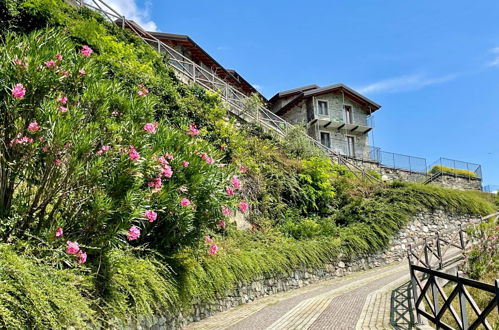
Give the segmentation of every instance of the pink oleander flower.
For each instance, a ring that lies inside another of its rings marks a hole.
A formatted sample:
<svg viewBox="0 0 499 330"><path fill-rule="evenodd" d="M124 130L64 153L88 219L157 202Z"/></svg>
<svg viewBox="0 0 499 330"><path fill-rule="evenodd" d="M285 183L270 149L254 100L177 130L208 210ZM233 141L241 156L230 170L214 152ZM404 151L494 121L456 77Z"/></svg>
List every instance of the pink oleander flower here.
<svg viewBox="0 0 499 330"><path fill-rule="evenodd" d="M67 98L66 96L60 96L57 100L61 105L65 105L66 104L68 99Z"/></svg>
<svg viewBox="0 0 499 330"><path fill-rule="evenodd" d="M63 57L61 54L56 54L55 57L57 61L62 61Z"/></svg>
<svg viewBox="0 0 499 330"><path fill-rule="evenodd" d="M241 181L235 176L233 176L230 180L230 184L236 189L240 189L241 183Z"/></svg>
<svg viewBox="0 0 499 330"><path fill-rule="evenodd" d="M159 163L163 166L169 165L169 163L167 159L163 156L160 156L158 159Z"/></svg>
<svg viewBox="0 0 499 330"><path fill-rule="evenodd" d="M172 154L166 153L164 157L169 160L172 161L170 160L174 160L174 156Z"/></svg>
<svg viewBox="0 0 499 330"><path fill-rule="evenodd" d="M185 207L191 205L191 204L190 200L184 197L184 198L181 199L180 204Z"/></svg>
<svg viewBox="0 0 499 330"><path fill-rule="evenodd" d="M48 152L48 147L42 147L42 151L44 152Z"/></svg>
<svg viewBox="0 0 499 330"><path fill-rule="evenodd" d="M193 136L195 136L199 134L200 132L197 128L195 124L190 124L189 127L189 131L188 135Z"/></svg>
<svg viewBox="0 0 499 330"><path fill-rule="evenodd" d="M223 215L227 215L225 216L231 215L232 211L228 207L224 206L223 208L222 206L222 211Z"/></svg>
<svg viewBox="0 0 499 330"><path fill-rule="evenodd" d="M205 243L212 243L213 241L210 236L205 236L204 239Z"/></svg>
<svg viewBox="0 0 499 330"><path fill-rule="evenodd" d="M140 156L140 155L136 150L134 147L135 146L130 146L129 151L129 159L134 162L139 160Z"/></svg>
<svg viewBox="0 0 499 330"><path fill-rule="evenodd" d="M87 57L90 57L93 52L93 50L89 47L90 46L84 45L81 50L81 54Z"/></svg>
<svg viewBox="0 0 499 330"><path fill-rule="evenodd" d="M188 192L188 188L184 186L180 186L177 190L182 193L186 193Z"/></svg>
<svg viewBox="0 0 499 330"><path fill-rule="evenodd" d="M208 253L211 255L212 255L216 254L218 250L218 246L216 244L212 244L209 249Z"/></svg>
<svg viewBox="0 0 499 330"><path fill-rule="evenodd" d="M127 238L130 241L135 240L139 237L141 233L139 228L138 227L133 225L129 228Z"/></svg>
<svg viewBox="0 0 499 330"><path fill-rule="evenodd" d="M55 237L62 237L63 235L63 229L62 227L58 227L55 233Z"/></svg>
<svg viewBox="0 0 499 330"><path fill-rule="evenodd" d="M149 92L150 91L146 88L145 88L143 84L139 84L141 85L138 85L139 91L138 89L137 94L141 97L145 97Z"/></svg>
<svg viewBox="0 0 499 330"><path fill-rule="evenodd" d="M19 83L15 85L12 90L12 96L16 99L23 99L26 93L26 90L22 84Z"/></svg>
<svg viewBox="0 0 499 330"><path fill-rule="evenodd" d="M153 133L152 134L156 133L156 130L157 124L150 123L146 123L143 128L144 130L145 131L149 133Z"/></svg>
<svg viewBox="0 0 499 330"><path fill-rule="evenodd" d="M243 213L247 211L249 206L246 202L240 202L238 208L239 206L239 208Z"/></svg>
<svg viewBox="0 0 499 330"><path fill-rule="evenodd" d="M219 220L218 224L221 228L225 228L226 226L226 222L223 220Z"/></svg>
<svg viewBox="0 0 499 330"><path fill-rule="evenodd" d="M86 73L87 72L83 69L81 69L77 72L81 75L85 75Z"/></svg>
<svg viewBox="0 0 499 330"><path fill-rule="evenodd" d="M96 152L96 154L101 155L109 151L111 147L108 145L103 145L100 149L100 150Z"/></svg>
<svg viewBox="0 0 499 330"><path fill-rule="evenodd" d="M60 74L65 77L68 77L72 75L68 72L68 71L60 70Z"/></svg>
<svg viewBox="0 0 499 330"><path fill-rule="evenodd" d="M80 252L76 255L78 256L78 260L77 262L78 264L82 264L86 262L87 258L87 254L84 252L80 250Z"/></svg>
<svg viewBox="0 0 499 330"><path fill-rule="evenodd" d="M61 164L61 160L59 159L55 159L54 163L55 163L56 166L59 166Z"/></svg>
<svg viewBox="0 0 499 330"><path fill-rule="evenodd" d="M152 188L160 188L162 186L162 182L160 177L156 177L153 181L148 182L148 186Z"/></svg>
<svg viewBox="0 0 499 330"><path fill-rule="evenodd" d="M40 130L41 127L39 125L36 121L35 122L31 122L28 126L28 131L33 132Z"/></svg>
<svg viewBox="0 0 499 330"><path fill-rule="evenodd" d="M68 108L64 106L60 105L62 106L59 106L59 111L62 113L66 113L68 110Z"/></svg>
<svg viewBox="0 0 499 330"><path fill-rule="evenodd" d="M57 67L57 63L53 60L49 60L49 61L44 62L45 66L50 69L53 69Z"/></svg>
<svg viewBox="0 0 499 330"><path fill-rule="evenodd" d="M234 194L234 190L232 188L228 187L226 187L226 192L228 196L233 196Z"/></svg>
<svg viewBox="0 0 499 330"><path fill-rule="evenodd" d="M151 210L146 210L144 214L145 216L149 221L150 222L154 222L157 218L157 213L155 211Z"/></svg>
<svg viewBox="0 0 499 330"><path fill-rule="evenodd" d="M200 155L203 160L205 160L206 163L211 165L212 164L214 163L213 157L212 159L208 154L204 153L203 153Z"/></svg>
<svg viewBox="0 0 499 330"><path fill-rule="evenodd" d="M17 58L13 60L14 63L19 66L23 66L23 63L21 59L17 59Z"/></svg>
<svg viewBox="0 0 499 330"><path fill-rule="evenodd" d="M25 136L21 136L19 133L12 141L11 139L10 145L12 146L16 144L19 144L23 145L24 144L33 143L34 140L32 138Z"/></svg>
<svg viewBox="0 0 499 330"><path fill-rule="evenodd" d="M240 173L246 173L247 172L247 168L243 166L240 166L239 169Z"/></svg>
<svg viewBox="0 0 499 330"><path fill-rule="evenodd" d="M69 254L77 254L80 250L79 246L77 242L67 241L67 247L66 252Z"/></svg>
<svg viewBox="0 0 499 330"><path fill-rule="evenodd" d="M186 168L189 166L189 162L187 161L183 161L182 164L183 167Z"/></svg>
<svg viewBox="0 0 499 330"><path fill-rule="evenodd" d="M167 178L171 178L173 174L173 171L171 167L172 166L166 165L162 168L161 172L161 176L162 175Z"/></svg>

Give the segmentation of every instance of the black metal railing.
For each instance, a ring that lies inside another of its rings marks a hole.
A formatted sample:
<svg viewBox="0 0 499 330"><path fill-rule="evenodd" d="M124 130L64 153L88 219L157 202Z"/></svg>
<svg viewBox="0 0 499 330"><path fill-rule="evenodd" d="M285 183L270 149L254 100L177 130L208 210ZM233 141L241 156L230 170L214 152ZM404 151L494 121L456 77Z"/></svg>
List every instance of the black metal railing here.
<svg viewBox="0 0 499 330"><path fill-rule="evenodd" d="M445 174L472 179L482 179L482 172L481 165L462 161L452 159L444 158L440 158L429 165L427 169L430 174L434 175Z"/></svg>
<svg viewBox="0 0 499 330"><path fill-rule="evenodd" d="M485 192L492 193L497 193L499 190L499 185L486 185L488 186L484 186L482 190Z"/></svg>
<svg viewBox="0 0 499 330"><path fill-rule="evenodd" d="M499 278L493 285L465 278L460 271L454 276L441 270L464 259L464 254L467 244L464 231L460 228L450 236L446 236L446 232L439 232L433 238L421 240L413 246L409 245L407 253L409 265L413 300L417 323L422 324L421 316L434 324L437 329L455 329L466 330L481 327L485 329L495 329L489 323L487 318L496 308L499 313ZM481 293L481 307L477 304L467 287L477 290ZM447 251L453 248L460 252L456 258L456 254L445 257ZM481 221L498 216L499 212L480 218ZM450 286L450 290L444 290L444 286ZM449 321L458 327L453 328ZM483 299L483 293L486 293L487 297ZM459 313L455 310L457 305ZM470 319L469 315L474 316Z"/></svg>
<svg viewBox="0 0 499 330"><path fill-rule="evenodd" d="M415 172L426 173L427 163L425 158L412 156L408 155L389 152L384 151L379 148L373 149L372 156L373 160L377 161L380 165L392 168L406 170L411 172Z"/></svg>

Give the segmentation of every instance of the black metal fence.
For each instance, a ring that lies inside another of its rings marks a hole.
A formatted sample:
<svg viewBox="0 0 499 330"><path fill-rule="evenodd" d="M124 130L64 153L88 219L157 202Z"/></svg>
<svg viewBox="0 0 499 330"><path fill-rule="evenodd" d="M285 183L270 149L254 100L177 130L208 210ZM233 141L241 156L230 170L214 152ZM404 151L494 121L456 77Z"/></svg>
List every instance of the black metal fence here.
<svg viewBox="0 0 499 330"><path fill-rule="evenodd" d="M377 162L381 165L392 168L399 169L407 170L413 172L417 172L426 173L427 163L425 158L418 157L395 153L389 152L384 151L376 147L371 147L371 159Z"/></svg>
<svg viewBox="0 0 499 330"><path fill-rule="evenodd" d="M484 186L483 189L484 192L493 193L498 193L499 191L499 185L486 185L488 186Z"/></svg>
<svg viewBox="0 0 499 330"><path fill-rule="evenodd" d="M465 177L471 179L482 179L482 172L481 165L467 162L461 161L445 158L440 158L428 166L428 172L434 174L442 173L451 174L456 176Z"/></svg>

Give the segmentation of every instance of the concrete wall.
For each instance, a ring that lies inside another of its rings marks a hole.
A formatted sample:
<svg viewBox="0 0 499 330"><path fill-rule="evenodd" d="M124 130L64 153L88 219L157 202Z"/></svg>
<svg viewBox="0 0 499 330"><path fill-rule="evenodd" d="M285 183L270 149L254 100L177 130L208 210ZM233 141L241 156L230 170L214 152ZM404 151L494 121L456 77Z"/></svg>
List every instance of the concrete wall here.
<svg viewBox="0 0 499 330"><path fill-rule="evenodd" d="M250 283L239 283L237 287L219 299L208 303L196 302L189 313L185 315L180 314L172 316L160 316L142 320L137 323L131 323L126 327L115 327L118 328L149 329L180 329L190 322L198 321L214 314L242 304L250 302L258 298L280 292L302 287L321 280L344 276L357 271L369 269L390 263L405 260L409 244L413 244L422 239L434 237L436 232L444 233L443 238L451 239L458 232L460 224L464 227L471 222L478 221L467 216L457 216L438 210L437 211L420 213L413 217L409 224L402 229L397 236L390 240L389 247L385 250L375 254L356 257L351 260L339 258L319 269L301 269L291 270L287 276L261 278Z"/></svg>

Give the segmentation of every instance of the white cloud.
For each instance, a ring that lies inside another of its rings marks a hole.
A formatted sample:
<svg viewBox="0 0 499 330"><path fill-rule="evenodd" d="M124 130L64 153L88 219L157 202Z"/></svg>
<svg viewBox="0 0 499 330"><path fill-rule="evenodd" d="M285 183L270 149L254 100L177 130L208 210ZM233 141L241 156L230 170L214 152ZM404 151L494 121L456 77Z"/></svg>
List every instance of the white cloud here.
<svg viewBox="0 0 499 330"><path fill-rule="evenodd" d="M256 84L252 84L252 85L257 91L262 92L263 87L260 85Z"/></svg>
<svg viewBox="0 0 499 330"><path fill-rule="evenodd" d="M494 59L487 64L490 66L492 66L499 67L499 47L494 47L496 48L491 49L492 54L493 52L494 58Z"/></svg>
<svg viewBox="0 0 499 330"><path fill-rule="evenodd" d="M356 89L361 93L369 94L370 93L389 92L393 93L397 92L401 92L419 89L428 86L443 83L454 79L459 75L454 74L438 77L428 77L424 75L420 74L416 74L412 75L409 75L382 80Z"/></svg>
<svg viewBox="0 0 499 330"><path fill-rule="evenodd" d="M156 31L157 27L156 23L150 19L150 12L151 2L147 1L145 3L145 7L141 8L137 5L136 0L104 0L104 2L116 11L127 19L133 20L137 23L143 28L148 31ZM85 0L85 2L92 4L92 0Z"/></svg>

